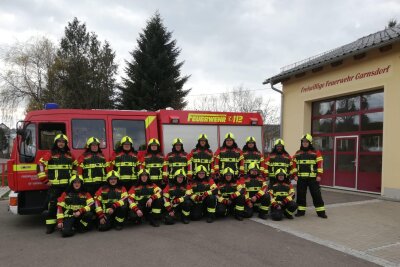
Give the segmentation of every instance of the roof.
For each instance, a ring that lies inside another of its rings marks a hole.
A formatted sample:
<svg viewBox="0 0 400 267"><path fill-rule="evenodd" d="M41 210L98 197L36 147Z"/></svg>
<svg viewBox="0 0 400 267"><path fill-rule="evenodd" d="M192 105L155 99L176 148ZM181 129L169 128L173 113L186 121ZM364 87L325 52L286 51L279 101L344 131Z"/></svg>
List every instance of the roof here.
<svg viewBox="0 0 400 267"><path fill-rule="evenodd" d="M369 35L361 38L353 42L309 58L281 68L281 72L280 73L265 80L264 84L270 83L275 84L293 75L331 63L353 55L360 54L369 50L387 45L396 42L400 41L400 24Z"/></svg>

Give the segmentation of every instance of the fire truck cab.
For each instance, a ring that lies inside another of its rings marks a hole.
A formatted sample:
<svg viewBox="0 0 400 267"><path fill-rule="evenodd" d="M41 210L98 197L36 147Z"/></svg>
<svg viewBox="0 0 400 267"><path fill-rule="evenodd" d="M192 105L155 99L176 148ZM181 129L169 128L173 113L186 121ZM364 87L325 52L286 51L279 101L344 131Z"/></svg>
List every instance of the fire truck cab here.
<svg viewBox="0 0 400 267"><path fill-rule="evenodd" d="M48 152L53 144L55 136L60 133L66 134L69 139L68 145L76 159L83 153L88 138L92 136L99 138L101 142L100 146L108 161L114 150L123 136L128 135L133 139L135 150L146 150L147 141L152 138L159 138L164 154L170 152L172 148L172 140L178 137L183 138L184 148L188 153L196 145L198 134L205 133L208 137L211 148L214 152L222 143L226 133L233 132L240 148L245 144L246 137L253 136L264 147L262 143L262 116L258 113L244 113L222 112L194 111L162 110L156 112L140 111L102 110L52 109L28 112L24 121L20 121L17 126L17 137L15 138L11 158L8 162L8 180L11 191L9 195L9 207L11 212L15 214L37 214L45 210L47 185L43 184L37 177L37 165L41 157Z"/></svg>

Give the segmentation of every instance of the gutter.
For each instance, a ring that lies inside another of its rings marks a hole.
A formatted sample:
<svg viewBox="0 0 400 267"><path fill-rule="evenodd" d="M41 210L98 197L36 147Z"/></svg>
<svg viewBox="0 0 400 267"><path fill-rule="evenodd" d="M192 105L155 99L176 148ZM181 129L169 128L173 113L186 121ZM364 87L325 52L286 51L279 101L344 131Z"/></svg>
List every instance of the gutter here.
<svg viewBox="0 0 400 267"><path fill-rule="evenodd" d="M281 95L281 99L280 114L280 130L279 135L280 133L280 138L283 138L283 97L284 99L283 91L279 90L278 88L274 87L274 83L271 78L267 80L262 84L267 84L269 83L271 87L271 89L277 92Z"/></svg>

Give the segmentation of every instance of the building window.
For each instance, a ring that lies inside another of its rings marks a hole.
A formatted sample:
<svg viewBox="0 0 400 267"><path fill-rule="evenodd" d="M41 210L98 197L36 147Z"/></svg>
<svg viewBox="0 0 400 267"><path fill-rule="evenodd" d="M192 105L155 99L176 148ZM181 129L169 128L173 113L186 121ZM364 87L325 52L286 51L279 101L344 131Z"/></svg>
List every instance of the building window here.
<svg viewBox="0 0 400 267"><path fill-rule="evenodd" d="M333 132L333 125L332 123L333 119L331 118L323 118L319 119L313 120L312 131L315 133L329 133Z"/></svg>
<svg viewBox="0 0 400 267"><path fill-rule="evenodd" d="M356 97L348 97L336 100L336 113L346 113L358 111L360 108L360 97L358 96L354 96Z"/></svg>
<svg viewBox="0 0 400 267"><path fill-rule="evenodd" d="M383 130L383 112L377 112L373 113L366 113L361 115L361 130Z"/></svg>
<svg viewBox="0 0 400 267"><path fill-rule="evenodd" d="M313 115L315 116L319 116L333 114L335 109L335 101L328 101L326 102L319 102L313 103Z"/></svg>
<svg viewBox="0 0 400 267"><path fill-rule="evenodd" d="M106 148L106 144L105 121L100 119L73 119L72 121L73 149L81 149L85 148L87 140L91 137L95 137L99 139L100 143L100 148Z"/></svg>
<svg viewBox="0 0 400 267"><path fill-rule="evenodd" d="M361 108L364 110L383 109L384 100L384 96L383 92L375 92L373 93L365 94L361 95Z"/></svg>
<svg viewBox="0 0 400 267"><path fill-rule="evenodd" d="M113 138L113 144L115 150L120 144L120 140L125 136L130 136L133 140L133 147L137 150L144 150L146 147L145 123L143 120L137 121L139 120L112 120Z"/></svg>
<svg viewBox="0 0 400 267"><path fill-rule="evenodd" d="M354 115L356 116L349 116L337 117L336 119L335 128L335 132L351 132L358 131L359 129L359 115Z"/></svg>

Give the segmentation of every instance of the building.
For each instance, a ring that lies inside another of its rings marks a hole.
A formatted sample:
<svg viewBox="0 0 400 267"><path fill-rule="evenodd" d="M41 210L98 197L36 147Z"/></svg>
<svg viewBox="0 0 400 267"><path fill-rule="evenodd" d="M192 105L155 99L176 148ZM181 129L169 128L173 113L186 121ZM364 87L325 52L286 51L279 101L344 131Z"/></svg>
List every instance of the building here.
<svg viewBox="0 0 400 267"><path fill-rule="evenodd" d="M283 101L283 136L287 150L293 153L299 148L301 135L310 132L314 137L314 145L322 151L324 158L324 173L322 185L343 189L376 193L388 198L400 199L400 175L396 165L400 163L400 143L399 139L400 121L400 26L395 26L369 35L335 49L283 68L279 74L265 80L264 84L274 85L278 83L282 83Z"/></svg>

